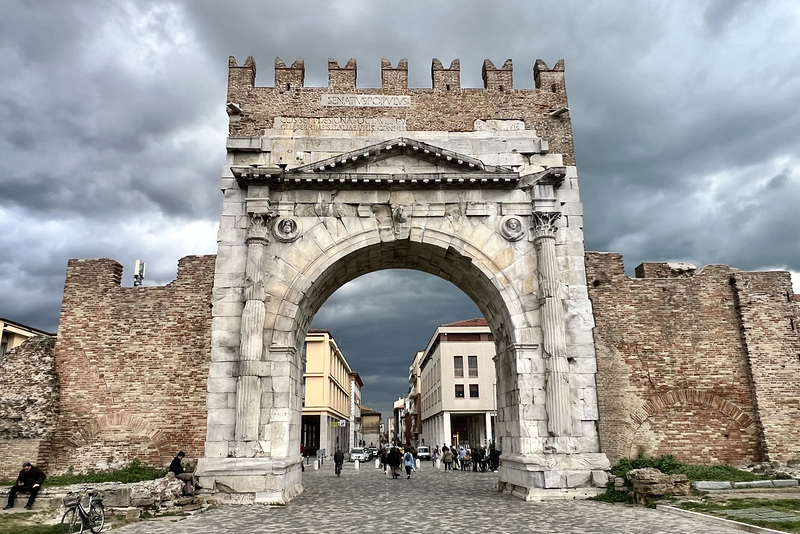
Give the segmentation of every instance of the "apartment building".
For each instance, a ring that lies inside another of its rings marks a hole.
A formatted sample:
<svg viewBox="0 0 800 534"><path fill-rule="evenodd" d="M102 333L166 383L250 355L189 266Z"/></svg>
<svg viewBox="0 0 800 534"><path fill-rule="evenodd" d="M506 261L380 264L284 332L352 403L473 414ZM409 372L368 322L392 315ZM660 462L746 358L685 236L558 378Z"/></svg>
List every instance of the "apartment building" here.
<svg viewBox="0 0 800 534"><path fill-rule="evenodd" d="M331 457L338 447L347 452L353 441L361 439L352 429L357 417L360 424L361 379L350 367L330 332L326 330L310 329L306 335L304 361L301 443L306 454L312 455L320 453Z"/></svg>
<svg viewBox="0 0 800 534"><path fill-rule="evenodd" d="M494 361L495 349L492 334L485 319L479 318L438 326L422 355L419 366L420 382L419 408L422 422L419 445L463 445L467 447L478 447L486 445L493 440L496 415L496 374Z"/></svg>

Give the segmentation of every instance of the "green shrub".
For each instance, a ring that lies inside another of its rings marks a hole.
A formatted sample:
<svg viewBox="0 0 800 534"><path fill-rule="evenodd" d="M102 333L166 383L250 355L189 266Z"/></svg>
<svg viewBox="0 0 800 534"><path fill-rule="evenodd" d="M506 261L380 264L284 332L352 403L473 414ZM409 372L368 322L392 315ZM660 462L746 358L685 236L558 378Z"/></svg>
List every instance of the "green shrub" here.
<svg viewBox="0 0 800 534"><path fill-rule="evenodd" d="M613 482L608 482L606 486L607 487L606 492L590 498L592 500L603 502L616 503L618 502L630 504L634 504L634 494L630 489L627 491L617 491L614 486Z"/></svg>
<svg viewBox="0 0 800 534"><path fill-rule="evenodd" d="M86 484L106 482L112 482L131 483L161 478L166 475L167 468L155 468L143 465L138 459L134 459L131 463L121 469L98 471L76 474L70 469L66 474L48 477L46 484L50 486L63 486L75 484Z"/></svg>
<svg viewBox="0 0 800 534"><path fill-rule="evenodd" d="M706 480L720 480L737 482L769 479L770 477L762 475L758 475L727 465L702 466L682 464L673 455L666 455L659 457L647 457L640 455L632 459L622 458L611 470L612 474L624 478L629 470L644 468L655 468L666 474L686 474L691 481Z"/></svg>

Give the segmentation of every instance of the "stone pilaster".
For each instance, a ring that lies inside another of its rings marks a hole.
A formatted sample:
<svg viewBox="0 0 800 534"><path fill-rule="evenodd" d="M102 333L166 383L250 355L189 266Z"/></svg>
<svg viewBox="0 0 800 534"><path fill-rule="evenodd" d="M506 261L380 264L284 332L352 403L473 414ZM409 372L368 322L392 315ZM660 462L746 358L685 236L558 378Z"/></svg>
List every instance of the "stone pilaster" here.
<svg viewBox="0 0 800 534"><path fill-rule="evenodd" d="M262 360L263 346L263 333L266 310L267 295L265 290L261 265L266 247L269 243L267 236L269 218L263 214L252 214L246 240L247 250L246 274L244 296L245 304L242 312L239 375L237 379L237 404L235 434L238 451L243 451L242 442L254 442L258 440L259 417L261 397L261 379L258 375L257 366L249 365L245 362L258 362Z"/></svg>
<svg viewBox="0 0 800 534"><path fill-rule="evenodd" d="M571 435L572 420L570 406L569 366L566 355L566 337L563 306L559 294L559 276L555 245L556 222L562 214L556 212L534 211L534 243L537 252L539 277L539 296L541 305L543 340L543 348L546 370L546 399L547 427L550 437L566 437Z"/></svg>

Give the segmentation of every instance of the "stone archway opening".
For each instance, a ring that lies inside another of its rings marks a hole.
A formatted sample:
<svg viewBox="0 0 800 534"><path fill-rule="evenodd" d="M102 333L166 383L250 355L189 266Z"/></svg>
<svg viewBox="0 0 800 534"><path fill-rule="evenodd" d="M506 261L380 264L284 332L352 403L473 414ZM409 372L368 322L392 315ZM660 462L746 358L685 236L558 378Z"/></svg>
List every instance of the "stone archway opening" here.
<svg viewBox="0 0 800 534"><path fill-rule="evenodd" d="M439 347L452 345L431 341L431 347L427 347L432 334L438 339L438 327L450 323L484 317L473 298L462 290L467 287L484 302L502 306L503 298L485 275L453 249L442 249L426 244L405 243L400 246L368 247L341 259L329 269L306 297L314 313L312 339L328 332L332 341L326 361L343 356L346 364L366 382L362 391L347 391L372 409L378 407L386 424L392 418L394 401L410 395L402 408L404 415L394 417L394 432L388 434L389 442L417 446L427 443L450 444L453 433L458 433L462 444L472 437L472 445L490 446L496 414L494 399L495 354L494 339L485 324L466 335L469 341L487 341L462 356L464 368L475 363L475 375L465 373L460 381L466 395L459 401L453 400L454 379L452 369L444 382L436 382L439 396L444 391L446 398L439 397L435 429L430 395L423 395L423 379L433 381L433 369L441 370ZM307 350L305 365L312 368L305 389L314 399L304 405L302 441L304 451L335 450L333 439L343 433L335 420L342 416L338 406L322 404L320 352L319 348ZM331 377L324 390L339 390L340 380ZM297 340L299 352L308 337L300 330ZM508 312L495 314L501 329ZM381 441L377 435L366 441L374 446ZM375 382L376 373L387 378L385 382ZM356 421L351 418L351 428L358 429ZM477 375L478 357L482 371ZM340 288L347 296L335 294ZM447 417L447 425L442 424L442 417ZM321 346L312 340L313 347ZM451 355L448 365L453 366Z"/></svg>

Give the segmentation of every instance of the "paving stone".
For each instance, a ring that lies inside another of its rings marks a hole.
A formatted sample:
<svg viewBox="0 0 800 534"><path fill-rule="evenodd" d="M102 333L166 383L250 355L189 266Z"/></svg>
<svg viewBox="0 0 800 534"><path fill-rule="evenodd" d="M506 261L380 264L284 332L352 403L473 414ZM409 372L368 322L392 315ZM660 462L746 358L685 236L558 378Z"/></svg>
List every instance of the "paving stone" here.
<svg viewBox="0 0 800 534"><path fill-rule="evenodd" d="M115 529L122 534L193 534L225 532L264 532L285 533L308 532L350 532L363 534L372 532L413 533L428 532L461 534L473 531L513 533L574 533L583 534L608 533L649 534L653 532L723 534L741 532L731 528L648 508L581 500L526 502L494 490L497 473L445 472L425 465L413 473L410 480L402 477L396 481L378 469L356 469L346 462L341 478L335 477L332 463L326 463L319 471L306 470L303 479L305 491L286 506L223 506L170 523L144 521Z"/></svg>
<svg viewBox="0 0 800 534"><path fill-rule="evenodd" d="M772 480L758 480L756 481L739 482L735 482L731 485L733 485L734 489L745 488L753 488L774 487Z"/></svg>
<svg viewBox="0 0 800 534"><path fill-rule="evenodd" d="M692 487L697 490L728 490L732 488L731 483L727 481L699 481L692 484Z"/></svg>

